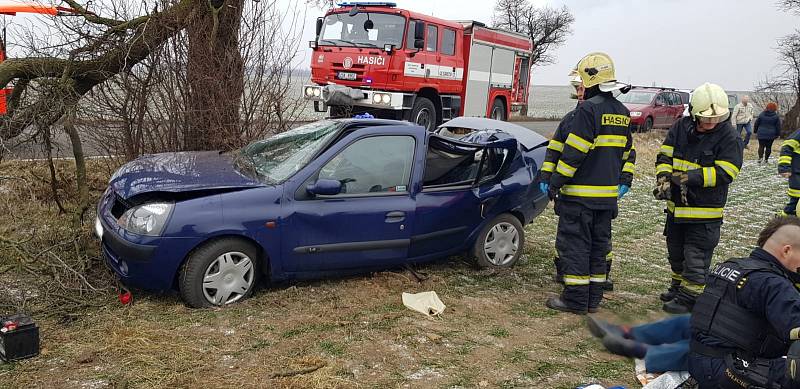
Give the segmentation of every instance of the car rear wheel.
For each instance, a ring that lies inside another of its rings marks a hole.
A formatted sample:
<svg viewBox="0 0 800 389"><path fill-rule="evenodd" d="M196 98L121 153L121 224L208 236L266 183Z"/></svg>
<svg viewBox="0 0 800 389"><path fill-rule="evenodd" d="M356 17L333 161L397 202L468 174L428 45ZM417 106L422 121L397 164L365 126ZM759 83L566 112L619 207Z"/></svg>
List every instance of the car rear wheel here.
<svg viewBox="0 0 800 389"><path fill-rule="evenodd" d="M647 117L643 125L642 124L641 132L647 132L653 129L653 118L651 117Z"/></svg>
<svg viewBox="0 0 800 389"><path fill-rule="evenodd" d="M485 225L478 237L473 248L473 255L475 256L477 263L481 268L500 267L504 268L511 267L517 262L521 255L524 245L524 230L522 225L516 217L510 214L501 214Z"/></svg>
<svg viewBox="0 0 800 389"><path fill-rule="evenodd" d="M425 128L429 131L433 131L435 129L437 122L437 118L436 109L433 103L428 99L424 97L416 97L411 113L410 121Z"/></svg>
<svg viewBox="0 0 800 389"><path fill-rule="evenodd" d="M179 286L181 297L188 306L196 308L227 305L241 300L252 294L258 278L258 251L253 245L240 239L232 238L226 238L213 241L200 247L192 252L182 268L179 279Z"/></svg>
<svg viewBox="0 0 800 389"><path fill-rule="evenodd" d="M506 119L506 110L503 102L499 99L495 99L492 107L491 114L491 118L496 120L505 121Z"/></svg>

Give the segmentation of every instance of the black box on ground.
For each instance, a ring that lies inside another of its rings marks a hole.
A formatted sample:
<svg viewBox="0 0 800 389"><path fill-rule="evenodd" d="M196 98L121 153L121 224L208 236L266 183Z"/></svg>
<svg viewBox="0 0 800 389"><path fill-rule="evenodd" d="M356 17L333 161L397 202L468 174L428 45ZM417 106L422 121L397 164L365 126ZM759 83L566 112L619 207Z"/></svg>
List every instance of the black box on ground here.
<svg viewBox="0 0 800 389"><path fill-rule="evenodd" d="M0 358L8 362L33 357L39 354L39 331L38 327L31 318L26 315L19 314L0 318Z"/></svg>

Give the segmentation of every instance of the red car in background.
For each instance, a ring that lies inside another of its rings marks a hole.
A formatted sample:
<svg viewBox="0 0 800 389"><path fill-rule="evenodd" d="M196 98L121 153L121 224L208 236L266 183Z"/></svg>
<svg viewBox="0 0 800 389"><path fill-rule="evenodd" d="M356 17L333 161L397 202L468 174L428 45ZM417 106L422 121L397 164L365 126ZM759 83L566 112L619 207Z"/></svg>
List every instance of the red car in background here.
<svg viewBox="0 0 800 389"><path fill-rule="evenodd" d="M618 96L618 100L624 104L630 111L632 130L647 131L654 128L668 128L678 119L682 117L684 110L684 105L681 95L674 89L670 88L648 87L633 87L628 93Z"/></svg>

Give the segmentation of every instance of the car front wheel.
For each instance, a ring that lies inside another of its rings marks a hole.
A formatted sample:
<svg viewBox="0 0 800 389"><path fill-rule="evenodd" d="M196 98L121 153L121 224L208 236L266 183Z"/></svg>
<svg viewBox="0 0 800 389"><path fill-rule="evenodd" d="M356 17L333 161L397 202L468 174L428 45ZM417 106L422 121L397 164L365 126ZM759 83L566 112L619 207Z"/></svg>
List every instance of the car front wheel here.
<svg viewBox="0 0 800 389"><path fill-rule="evenodd" d="M653 122L653 118L651 117L647 117L642 127L642 131L640 132L648 132L653 129L654 124Z"/></svg>
<svg viewBox="0 0 800 389"><path fill-rule="evenodd" d="M522 225L516 217L510 214L501 214L487 224L483 229L476 240L473 250L477 263L481 268L500 267L506 268L511 267L517 262L522 253L524 245L524 230Z"/></svg>
<svg viewBox="0 0 800 389"><path fill-rule="evenodd" d="M247 242L234 238L226 238L210 242L200 247L191 253L181 270L179 281L179 286L181 297L188 306L198 308L231 304L247 297L252 293L258 278L258 250Z"/></svg>

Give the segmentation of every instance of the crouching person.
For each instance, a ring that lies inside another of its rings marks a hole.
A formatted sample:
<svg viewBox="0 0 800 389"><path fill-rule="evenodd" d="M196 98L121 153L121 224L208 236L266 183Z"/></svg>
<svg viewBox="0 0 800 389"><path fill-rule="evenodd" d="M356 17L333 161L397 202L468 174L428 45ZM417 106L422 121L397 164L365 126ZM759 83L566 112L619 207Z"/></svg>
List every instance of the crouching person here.
<svg viewBox="0 0 800 389"><path fill-rule="evenodd" d="M797 272L800 268L800 219L793 217L779 217L770 221L759 235L758 246L748 258L732 259L718 265L710 272L705 290L698 298L691 316L692 339L690 343L689 370L701 388L800 388L800 321L800 276Z"/></svg>

